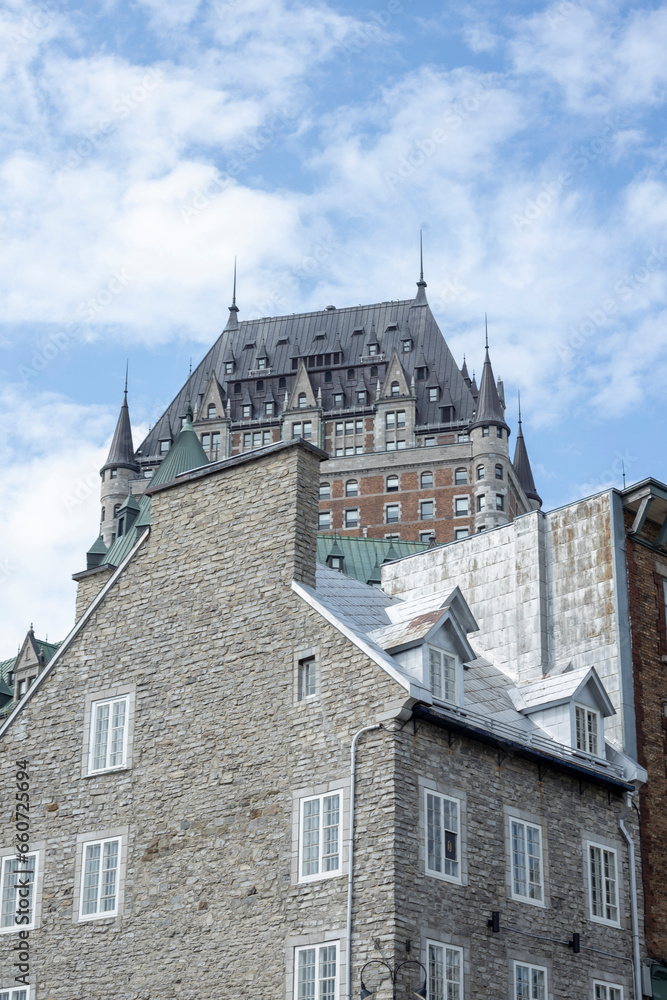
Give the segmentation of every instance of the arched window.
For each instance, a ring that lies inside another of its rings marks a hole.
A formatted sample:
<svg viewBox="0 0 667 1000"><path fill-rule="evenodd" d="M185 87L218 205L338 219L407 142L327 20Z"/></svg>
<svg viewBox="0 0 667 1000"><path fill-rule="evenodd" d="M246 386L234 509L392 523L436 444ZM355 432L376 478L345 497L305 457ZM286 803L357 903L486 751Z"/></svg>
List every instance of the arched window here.
<svg viewBox="0 0 667 1000"><path fill-rule="evenodd" d="M307 404L307 398L306 393L300 393L298 397L298 408L306 408Z"/></svg>
<svg viewBox="0 0 667 1000"><path fill-rule="evenodd" d="M495 478L499 480L503 480L503 470L501 465L496 465L495 468Z"/></svg>
<svg viewBox="0 0 667 1000"><path fill-rule="evenodd" d="M468 478L467 469L463 468L457 468L455 471L455 485L462 485L467 484Z"/></svg>
<svg viewBox="0 0 667 1000"><path fill-rule="evenodd" d="M391 396L399 396L400 392L400 387L398 381L391 382Z"/></svg>
<svg viewBox="0 0 667 1000"><path fill-rule="evenodd" d="M399 477L396 475L391 475L387 477L386 484L386 488L387 492L397 492L399 489Z"/></svg>
<svg viewBox="0 0 667 1000"><path fill-rule="evenodd" d="M356 373L354 368L351 368L347 370L347 380L350 381L354 381L356 377Z"/></svg>
<svg viewBox="0 0 667 1000"><path fill-rule="evenodd" d="M429 487L433 487L433 472L429 471L421 472L421 488Z"/></svg>
<svg viewBox="0 0 667 1000"><path fill-rule="evenodd" d="M483 465L478 465L476 471L477 480L483 480L485 477L485 469Z"/></svg>
<svg viewBox="0 0 667 1000"><path fill-rule="evenodd" d="M207 415L208 419L215 419L217 415L216 407L215 404L208 404Z"/></svg>
<svg viewBox="0 0 667 1000"><path fill-rule="evenodd" d="M355 497L359 495L359 486L357 480L348 480L345 485L345 493L346 497Z"/></svg>

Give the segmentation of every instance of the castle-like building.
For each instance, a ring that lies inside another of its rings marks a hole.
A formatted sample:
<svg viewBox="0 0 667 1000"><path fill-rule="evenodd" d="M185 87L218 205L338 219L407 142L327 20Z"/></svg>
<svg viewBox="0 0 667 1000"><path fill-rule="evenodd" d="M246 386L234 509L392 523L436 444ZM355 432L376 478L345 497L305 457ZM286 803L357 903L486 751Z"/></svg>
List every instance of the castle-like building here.
<svg viewBox="0 0 667 1000"><path fill-rule="evenodd" d="M495 379L487 346L479 389L465 362L458 367L429 307L422 270L414 299L260 319L239 322L235 288L226 328L135 452L126 394L108 458L101 471L101 539L94 554L101 558L138 512L137 502L189 420L202 448L201 461L216 461L285 440L304 438L324 450L328 456L321 469L318 530L348 535L444 543L512 521L516 516L540 507L519 419L518 436L512 461L502 381Z"/></svg>

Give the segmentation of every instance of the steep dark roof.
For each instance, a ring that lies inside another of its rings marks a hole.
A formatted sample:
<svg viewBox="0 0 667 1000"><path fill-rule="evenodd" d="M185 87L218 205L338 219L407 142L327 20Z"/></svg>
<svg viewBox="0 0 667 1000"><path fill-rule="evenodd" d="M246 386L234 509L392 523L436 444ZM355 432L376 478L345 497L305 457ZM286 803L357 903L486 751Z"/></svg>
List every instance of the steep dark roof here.
<svg viewBox="0 0 667 1000"><path fill-rule="evenodd" d="M522 429L522 422L519 414L518 429L513 466L519 481L528 499L532 499L538 502L541 507L542 499L537 493L524 439Z"/></svg>
<svg viewBox="0 0 667 1000"><path fill-rule="evenodd" d="M124 467L133 470L137 470L137 464L135 458L126 389L110 451L106 463L102 468L102 472L111 467Z"/></svg>
<svg viewBox="0 0 667 1000"><path fill-rule="evenodd" d="M348 369L356 369L370 378L370 365L377 365L382 378L393 351L397 350L409 384L415 372L417 358L428 358L429 371L436 373L441 386L448 384L452 397L457 425L467 426L473 418L474 399L443 337L424 295L424 288L419 288L416 299L396 301L245 321L227 327L193 372L190 381L191 398L196 399L205 391L212 372L224 388L232 421L241 420L241 414L237 412L246 389L255 403L255 378L247 374L254 369L257 347L264 343L271 367L261 375L267 390L272 387L282 410L284 390L278 391L277 378L285 378L288 392L292 390L297 373L292 366L292 358L305 358L342 352L340 363L307 367L314 394L321 388L323 409L333 410L333 394L341 379L346 395L346 406L354 405L356 384L347 380ZM142 460L160 458L159 443L167 427L175 428L185 412L188 390L185 384L140 447ZM439 425L442 419L438 402L429 402L424 380L416 380L417 425ZM383 357L362 363L360 359L366 355L367 335L374 325ZM235 358L235 372L226 376L224 361ZM403 353L402 340L413 341L412 351ZM324 382L325 370L333 372L332 382ZM233 383L242 384L242 392L234 394Z"/></svg>
<svg viewBox="0 0 667 1000"><path fill-rule="evenodd" d="M510 430L505 421L503 407L498 392L490 360L488 346L486 346L485 360L481 379L477 404L477 411L474 422L471 424L471 428L492 424L506 427L508 434Z"/></svg>

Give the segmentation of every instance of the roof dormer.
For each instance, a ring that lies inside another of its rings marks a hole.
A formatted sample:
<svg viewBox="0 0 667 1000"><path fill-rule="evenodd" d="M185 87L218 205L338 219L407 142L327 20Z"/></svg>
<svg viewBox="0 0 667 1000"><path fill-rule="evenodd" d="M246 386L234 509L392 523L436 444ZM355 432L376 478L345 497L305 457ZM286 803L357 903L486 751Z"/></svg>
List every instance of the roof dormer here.
<svg viewBox="0 0 667 1000"><path fill-rule="evenodd" d="M594 667L585 667L575 670L568 670L560 675L545 677L518 688L523 702L518 708L523 714L528 716L559 742L572 747L573 751L590 756L605 758L604 719L616 714L610 699Z"/></svg>

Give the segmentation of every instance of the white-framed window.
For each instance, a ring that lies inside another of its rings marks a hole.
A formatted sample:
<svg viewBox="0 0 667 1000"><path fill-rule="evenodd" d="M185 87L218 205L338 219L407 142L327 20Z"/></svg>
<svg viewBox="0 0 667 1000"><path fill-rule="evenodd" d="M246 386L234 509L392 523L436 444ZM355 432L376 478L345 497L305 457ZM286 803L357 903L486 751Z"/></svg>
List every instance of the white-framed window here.
<svg viewBox="0 0 667 1000"><path fill-rule="evenodd" d="M600 712L581 705L575 705L575 744L577 749L589 754L600 756L600 751Z"/></svg>
<svg viewBox="0 0 667 1000"><path fill-rule="evenodd" d="M607 983L595 980L594 983L594 995L593 1000L624 1000L624 994L623 987L617 984Z"/></svg>
<svg viewBox="0 0 667 1000"><path fill-rule="evenodd" d="M619 864L617 850L598 844L587 842L587 860L589 883L590 918L595 921L615 926L620 926L620 916L618 882Z"/></svg>
<svg viewBox="0 0 667 1000"><path fill-rule="evenodd" d="M322 511L318 513L318 530L330 530L332 525L332 511Z"/></svg>
<svg viewBox="0 0 667 1000"><path fill-rule="evenodd" d="M264 405L264 411L266 416L275 416L275 401L267 401Z"/></svg>
<svg viewBox="0 0 667 1000"><path fill-rule="evenodd" d="M339 949L338 942L330 942L309 946L296 948L294 962L294 979L295 983L294 1000L337 1000L339 993Z"/></svg>
<svg viewBox="0 0 667 1000"><path fill-rule="evenodd" d="M435 505L434 501L430 500L428 501L422 501L420 504L420 520L433 519L435 516Z"/></svg>
<svg viewBox="0 0 667 1000"><path fill-rule="evenodd" d="M307 439L312 437L312 421L304 421L303 423L297 422L292 425L292 438L295 439L301 437Z"/></svg>
<svg viewBox="0 0 667 1000"><path fill-rule="evenodd" d="M91 707L90 738L88 773L110 770L126 767L129 705L129 695L93 702Z"/></svg>
<svg viewBox="0 0 667 1000"><path fill-rule="evenodd" d="M455 471L454 482L455 480L455 485L463 485L467 484L468 480L468 473L466 468L457 468Z"/></svg>
<svg viewBox="0 0 667 1000"><path fill-rule="evenodd" d="M354 435L354 421L350 420L345 422L345 435Z"/></svg>
<svg viewBox="0 0 667 1000"><path fill-rule="evenodd" d="M116 916L118 912L120 855L122 842L121 836L97 841L90 841L83 844L83 851L81 881L81 891L79 903L79 919L84 920Z"/></svg>
<svg viewBox="0 0 667 1000"><path fill-rule="evenodd" d="M359 521L359 513L358 509L346 509L344 512L344 524L345 528L354 528L358 527Z"/></svg>
<svg viewBox="0 0 667 1000"><path fill-rule="evenodd" d="M542 830L540 826L510 816L511 864L511 878L512 898L537 904L544 905L544 881L542 847Z"/></svg>
<svg viewBox="0 0 667 1000"><path fill-rule="evenodd" d="M331 484L328 482L321 482L319 486L319 499L322 500L330 499L331 495Z"/></svg>
<svg viewBox="0 0 667 1000"><path fill-rule="evenodd" d="M252 419L252 405L248 404L242 404L242 417L245 419Z"/></svg>
<svg viewBox="0 0 667 1000"><path fill-rule="evenodd" d="M548 1000L547 983L547 968L541 967L516 961L514 961L514 1000Z"/></svg>
<svg viewBox="0 0 667 1000"><path fill-rule="evenodd" d="M427 995L430 1000L463 1000L463 952L461 948L433 941L427 941Z"/></svg>
<svg viewBox="0 0 667 1000"><path fill-rule="evenodd" d="M344 398L343 393L334 393L333 398L333 403L334 407L342 407L344 402Z"/></svg>
<svg viewBox="0 0 667 1000"><path fill-rule="evenodd" d="M459 800L436 792L426 788L425 793L425 853L427 873L446 880L461 883L460 832L460 815L461 809Z"/></svg>
<svg viewBox="0 0 667 1000"><path fill-rule="evenodd" d="M389 475L386 480L386 492L399 492L399 479L398 475Z"/></svg>
<svg viewBox="0 0 667 1000"><path fill-rule="evenodd" d="M385 507L385 523L388 524L400 522L400 504L387 504Z"/></svg>
<svg viewBox="0 0 667 1000"><path fill-rule="evenodd" d="M316 657L313 655L302 658L298 660L298 700L304 700L312 697L316 695L317 691Z"/></svg>
<svg viewBox="0 0 667 1000"><path fill-rule="evenodd" d="M31 1000L31 987L22 987L16 988L12 987L7 989L0 989L0 1000Z"/></svg>
<svg viewBox="0 0 667 1000"><path fill-rule="evenodd" d="M433 402L437 402L439 398L439 391L438 387L429 387L429 401Z"/></svg>
<svg viewBox="0 0 667 1000"><path fill-rule="evenodd" d="M468 495L463 497L454 497L454 514L456 517L463 516L469 516L469 499Z"/></svg>
<svg viewBox="0 0 667 1000"><path fill-rule="evenodd" d="M457 675L456 660L453 655L441 649L429 646L428 650L429 664L429 678L431 690L434 698L438 700L450 703L457 703Z"/></svg>
<svg viewBox="0 0 667 1000"><path fill-rule="evenodd" d="M469 536L469 528L457 528L454 532L454 540L458 540Z"/></svg>
<svg viewBox="0 0 667 1000"><path fill-rule="evenodd" d="M457 435L457 441L460 443L466 442L470 441L470 437L468 433L466 432L462 432Z"/></svg>
<svg viewBox="0 0 667 1000"><path fill-rule="evenodd" d="M355 497L359 495L359 484L357 480L348 480L345 485L345 493L346 497Z"/></svg>
<svg viewBox="0 0 667 1000"><path fill-rule="evenodd" d="M434 485L433 472L431 471L426 471L421 473L420 482L421 487L424 488L432 487Z"/></svg>
<svg viewBox="0 0 667 1000"><path fill-rule="evenodd" d="M299 881L305 881L327 878L341 874L342 868L342 823L343 791L339 789L320 795L304 798L300 802L299 845Z"/></svg>
<svg viewBox="0 0 667 1000"><path fill-rule="evenodd" d="M38 874L38 851L25 854L20 861L15 853L7 854L0 858L0 933L7 933L32 930L35 926L35 890ZM17 923L17 916L22 922L27 916L27 922Z"/></svg>

